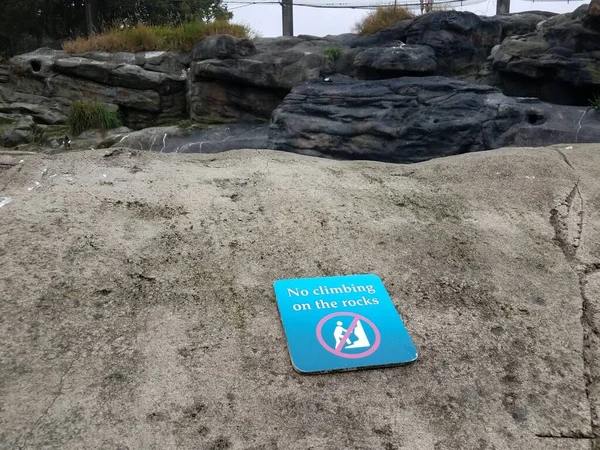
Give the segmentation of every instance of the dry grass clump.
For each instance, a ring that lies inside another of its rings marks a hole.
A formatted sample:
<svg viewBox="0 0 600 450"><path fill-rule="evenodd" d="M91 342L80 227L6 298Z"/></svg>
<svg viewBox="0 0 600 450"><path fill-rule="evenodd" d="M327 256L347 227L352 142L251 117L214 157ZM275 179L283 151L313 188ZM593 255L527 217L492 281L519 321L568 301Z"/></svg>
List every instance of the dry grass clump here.
<svg viewBox="0 0 600 450"><path fill-rule="evenodd" d="M62 47L67 53L82 53L92 51L117 52L132 52L169 50L186 52L190 52L196 43L208 36L219 34L227 34L242 38L247 38L251 32L250 28L244 25L230 23L226 20L216 20L212 22L204 22L198 20L175 26L148 26L141 24L135 26L122 28L112 28L102 33L93 35L87 38L83 37L63 42Z"/></svg>
<svg viewBox="0 0 600 450"><path fill-rule="evenodd" d="M414 18L414 14L404 7L396 6L391 6L387 7L380 7L375 10L370 12L359 22L355 26L355 30L360 36L372 35L400 21Z"/></svg>

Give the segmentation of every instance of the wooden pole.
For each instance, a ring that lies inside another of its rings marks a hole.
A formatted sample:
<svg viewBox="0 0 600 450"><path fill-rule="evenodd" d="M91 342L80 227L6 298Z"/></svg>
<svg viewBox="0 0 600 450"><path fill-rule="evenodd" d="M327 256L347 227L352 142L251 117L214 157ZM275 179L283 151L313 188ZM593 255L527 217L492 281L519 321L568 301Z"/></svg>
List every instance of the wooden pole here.
<svg viewBox="0 0 600 450"><path fill-rule="evenodd" d="M282 0L282 22L283 36L294 36L293 25L293 0Z"/></svg>
<svg viewBox="0 0 600 450"><path fill-rule="evenodd" d="M510 0L497 0L497 9L496 13L499 14L508 14L510 11Z"/></svg>

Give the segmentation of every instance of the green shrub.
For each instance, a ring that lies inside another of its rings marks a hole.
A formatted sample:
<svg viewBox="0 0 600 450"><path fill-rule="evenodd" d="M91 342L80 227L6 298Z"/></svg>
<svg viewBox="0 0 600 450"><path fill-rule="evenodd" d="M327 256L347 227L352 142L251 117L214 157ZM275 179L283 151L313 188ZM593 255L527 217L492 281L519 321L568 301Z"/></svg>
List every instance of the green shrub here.
<svg viewBox="0 0 600 450"><path fill-rule="evenodd" d="M342 55L343 51L340 47L329 47L324 50L324 55L330 60L328 61L334 62L338 60Z"/></svg>
<svg viewBox="0 0 600 450"><path fill-rule="evenodd" d="M589 107L590 109L594 109L596 112L600 113L600 94L596 93L589 101Z"/></svg>
<svg viewBox="0 0 600 450"><path fill-rule="evenodd" d="M414 18L414 16L408 9L397 6L390 6L386 7L379 7L375 10L370 12L359 22L355 26L355 31L362 36L374 34L400 21Z"/></svg>
<svg viewBox="0 0 600 450"><path fill-rule="evenodd" d="M195 20L175 26L148 26L141 24L129 27L109 29L102 33L93 35L87 38L82 37L74 40L63 42L62 47L67 53L81 53L91 51L120 52L165 51L171 50L175 51L190 52L196 43L208 36L219 34L227 34L241 38L247 38L252 32L250 28L244 25L232 24L225 20L217 20L210 22L204 22L200 20Z"/></svg>
<svg viewBox="0 0 600 450"><path fill-rule="evenodd" d="M119 127L122 124L118 112L109 110L108 108L96 103L88 103L80 101L76 101L71 106L68 117L68 128L73 136L77 136L85 131L94 129L107 130Z"/></svg>

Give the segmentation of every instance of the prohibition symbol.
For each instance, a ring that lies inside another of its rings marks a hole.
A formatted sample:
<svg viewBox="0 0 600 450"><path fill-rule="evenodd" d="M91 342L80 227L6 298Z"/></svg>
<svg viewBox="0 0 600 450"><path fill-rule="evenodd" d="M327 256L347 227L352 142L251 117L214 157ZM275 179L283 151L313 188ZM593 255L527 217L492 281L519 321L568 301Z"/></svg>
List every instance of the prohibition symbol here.
<svg viewBox="0 0 600 450"><path fill-rule="evenodd" d="M381 340L380 332L373 322L361 315L351 312L337 312L325 316L318 324L316 330L317 339L322 346L329 352L341 357L354 359L363 358L372 354L376 351L380 344ZM332 335L323 335L323 326L331 320L335 320L336 326ZM365 324L371 328L374 334L375 338L372 343L369 339L365 330ZM357 353L350 353L347 351L353 349L364 348L364 351ZM343 325L348 325L346 329Z"/></svg>

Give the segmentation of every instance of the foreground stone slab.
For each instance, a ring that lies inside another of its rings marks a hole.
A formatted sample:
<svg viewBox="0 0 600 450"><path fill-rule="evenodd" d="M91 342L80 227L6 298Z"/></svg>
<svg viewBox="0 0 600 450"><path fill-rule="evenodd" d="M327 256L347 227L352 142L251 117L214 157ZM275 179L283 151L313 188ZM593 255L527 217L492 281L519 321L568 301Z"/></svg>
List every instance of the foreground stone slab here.
<svg viewBox="0 0 600 450"><path fill-rule="evenodd" d="M596 145L564 145L541 149L511 149L457 156L409 166L369 162L342 162L264 150L202 155L107 150L44 156L21 155L23 162L1 172L0 197L12 199L0 208L0 400L0 448L258 449L385 448L436 449L478 448L589 449L597 435L598 379L596 332L600 251L600 148ZM271 282L286 277L324 276L350 273L376 273L382 278L421 354L416 364L396 368L311 377L299 375L291 368Z"/></svg>

